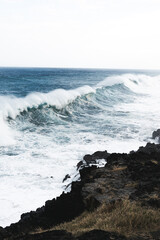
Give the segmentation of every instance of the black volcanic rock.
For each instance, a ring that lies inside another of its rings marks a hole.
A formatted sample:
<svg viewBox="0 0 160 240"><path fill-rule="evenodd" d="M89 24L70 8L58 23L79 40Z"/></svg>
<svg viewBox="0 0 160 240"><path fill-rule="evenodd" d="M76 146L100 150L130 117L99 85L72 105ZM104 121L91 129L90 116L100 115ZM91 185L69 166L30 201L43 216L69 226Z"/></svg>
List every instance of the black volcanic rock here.
<svg viewBox="0 0 160 240"><path fill-rule="evenodd" d="M153 139L157 139L159 144L160 142L160 129L157 130L152 133L152 137Z"/></svg>
<svg viewBox="0 0 160 240"><path fill-rule="evenodd" d="M96 160L100 159L104 159L107 160L107 159L110 154L106 151L98 151L93 154L92 155L88 154L83 157L83 160L88 164L96 163Z"/></svg>
<svg viewBox="0 0 160 240"><path fill-rule="evenodd" d="M38 228L47 229L55 225L63 222L72 220L72 219L81 214L84 210L84 205L81 194L81 183L79 182L73 182L72 185L72 189L70 193L62 193L61 196L56 199L51 200L47 201L43 207L39 208L35 211L32 211L28 213L22 214L21 219L18 223L12 224L11 225L11 226L1 230L0 233L0 239L6 239L2 236L6 236L8 237L13 236L17 237L21 235L34 230Z"/></svg>
<svg viewBox="0 0 160 240"><path fill-rule="evenodd" d="M69 174L67 174L64 178L62 182L64 182L69 178L71 178Z"/></svg>
<svg viewBox="0 0 160 240"><path fill-rule="evenodd" d="M148 143L147 143L145 147L140 147L137 152L148 153L146 154L156 153L160 153L160 144Z"/></svg>
<svg viewBox="0 0 160 240"><path fill-rule="evenodd" d="M159 206L160 188L160 145L152 144L148 143L145 147L138 148L140 149L136 152L132 152L131 154L111 154L107 159L107 163L104 168L95 168L91 167L90 170L84 170L80 171L83 180L84 172L82 171L88 172L88 178L86 178L86 182L82 188L82 194L83 200L87 209L94 208L90 205L96 202L95 207L99 205L104 202L108 203L112 201L118 201L125 198L134 200L138 200L151 205ZM156 199L152 196L157 196L157 199Z"/></svg>
<svg viewBox="0 0 160 240"><path fill-rule="evenodd" d="M84 162L83 161L79 161L77 165L77 170L81 169L84 165Z"/></svg>
<svg viewBox="0 0 160 240"><path fill-rule="evenodd" d="M98 151L92 154L93 155L88 154L83 157L83 161L78 162L77 166L77 170L80 169L81 169L85 167L90 167L88 166L97 164L97 160L105 159L107 162L107 158L111 154L106 151Z"/></svg>
<svg viewBox="0 0 160 240"><path fill-rule="evenodd" d="M67 233L66 231L59 231L53 230L55 231L48 231L43 233L33 234L28 234L17 238L14 240L75 240L75 239L72 235L71 233Z"/></svg>
<svg viewBox="0 0 160 240"><path fill-rule="evenodd" d="M113 233L100 230L92 230L92 231L85 233L76 239L79 240L128 240L125 237L116 233Z"/></svg>
<svg viewBox="0 0 160 240"><path fill-rule="evenodd" d="M101 152L97 152L91 155L86 155L83 160L88 164L84 165L87 166L98 159L107 159L107 163L104 167L98 168L97 166L85 167L79 170L81 181L73 182L70 193L62 193L61 196L56 199L47 201L44 206L34 211L28 213L22 214L21 219L19 222L3 229L0 229L0 240L5 239L10 240L15 239L19 239L23 240L24 235L39 228L47 230L56 225L63 222L72 220L79 215L85 210L91 211L98 207L102 203L110 204L124 199L128 199L131 201L139 201L142 205L159 208L160 206L160 144L153 144L149 143L144 147L140 147L137 152L132 151L130 154L120 154L118 153L108 154L107 151ZM117 239L107 233L102 231L98 232L91 231L91 232L79 237L78 240L93 239ZM65 235L68 233L64 233L64 239L69 236L69 239L75 239L70 235ZM47 233L52 235L48 239L54 239L54 232ZM40 235L35 238L27 238L30 239L41 239ZM62 236L58 236L56 240L63 239ZM43 237L50 236L45 233ZM24 237L30 237L29 235Z"/></svg>

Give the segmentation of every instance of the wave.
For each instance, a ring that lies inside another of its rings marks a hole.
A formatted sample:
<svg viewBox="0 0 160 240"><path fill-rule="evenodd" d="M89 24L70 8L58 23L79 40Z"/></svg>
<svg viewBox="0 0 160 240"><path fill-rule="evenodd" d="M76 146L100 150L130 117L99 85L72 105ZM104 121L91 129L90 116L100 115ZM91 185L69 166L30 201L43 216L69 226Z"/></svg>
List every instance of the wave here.
<svg viewBox="0 0 160 240"><path fill-rule="evenodd" d="M1 114L3 115L3 119L9 117L13 119L22 112L28 110L28 108L36 108L41 105L45 104L48 106L54 106L59 109L70 103L82 95L90 93L96 91L91 87L87 86L83 86L74 90L69 90L59 89L52 91L48 93L40 93L38 92L32 93L23 98L17 98L13 96L0 96L0 106Z"/></svg>
<svg viewBox="0 0 160 240"><path fill-rule="evenodd" d="M14 96L0 96L0 115L5 119L8 117L14 119L23 111L27 111L32 108L37 108L43 105L46 107L53 106L59 109L64 107L72 102L78 97L92 93L96 94L96 90L99 89L110 87L117 85L123 85L133 92L137 93L157 95L157 93L159 97L160 81L160 75L153 77L145 75L127 74L123 74L121 75L117 75L109 77L99 83L95 87L86 86L80 87L76 89L72 90L57 89L52 91L48 93L44 93L36 92L30 94L23 98L18 98Z"/></svg>
<svg viewBox="0 0 160 240"><path fill-rule="evenodd" d="M22 98L18 98L14 96L0 96L0 137L1 135L0 145L14 144L14 139L15 133L8 125L7 118L15 119L19 115L20 115L24 112L28 112L32 109L45 108L54 107L57 109L62 109L69 104L74 102L76 99L92 93L97 97L98 104L101 102L108 104L104 101L113 101L110 103L112 107L112 105L116 95L117 101L122 101L122 97L118 99L118 95L124 95L125 92L120 92L120 88L116 86L124 86L126 91L128 88L127 93L132 92L138 94L148 94L153 96L159 96L160 82L160 75L156 76L151 76L139 74L124 74L120 75L116 75L108 77L93 87L87 86L80 87L76 89L72 90L57 89L47 93L34 92ZM115 91L112 92L107 89L113 89L113 86ZM104 100L104 95L105 93L107 96ZM104 93L104 89L106 90Z"/></svg>
<svg viewBox="0 0 160 240"><path fill-rule="evenodd" d="M115 85L122 84L127 87L127 88L133 92L137 93L146 94L157 96L159 96L160 82L160 75L155 76L151 76L142 74L124 74L120 75L116 75L108 77L104 80L96 85L100 88L103 87L111 86Z"/></svg>
<svg viewBox="0 0 160 240"><path fill-rule="evenodd" d="M50 106L54 106L58 109L62 108L73 101L78 97L82 95L90 93L95 91L94 89L88 86L84 86L73 90L69 90L59 89L52 91L48 93L40 93L38 92L32 93L23 98L18 98L14 96L0 96L0 127L1 125L0 132L0 146L9 145L14 144L14 139L15 133L12 129L11 130L7 124L7 118L15 119L18 115L25 111L27 111L32 108L37 108L41 105L45 104L45 107Z"/></svg>

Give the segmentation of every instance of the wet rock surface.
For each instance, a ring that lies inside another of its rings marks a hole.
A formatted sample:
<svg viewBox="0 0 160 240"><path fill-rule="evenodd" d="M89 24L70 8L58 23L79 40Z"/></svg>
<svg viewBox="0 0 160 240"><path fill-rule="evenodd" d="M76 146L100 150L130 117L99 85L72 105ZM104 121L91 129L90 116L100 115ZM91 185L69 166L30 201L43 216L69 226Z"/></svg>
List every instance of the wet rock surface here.
<svg viewBox="0 0 160 240"><path fill-rule="evenodd" d="M69 178L71 178L69 174L67 174L64 178L62 182L64 182Z"/></svg>
<svg viewBox="0 0 160 240"><path fill-rule="evenodd" d="M86 155L80 164L80 173L81 181L72 183L71 193L62 193L62 195L56 199L51 200L46 202L44 206L34 211L22 215L21 220L17 223L5 228L0 228L0 239L27 239L55 239L60 240L71 239L83 240L88 239L120 239L126 239L125 237L116 235L103 231L93 231L86 233L79 237L75 238L69 233L62 231L53 231L32 235L28 235L28 233L39 228L46 230L60 223L71 220L82 213L85 210L92 211L104 202L107 204L125 199L129 199L131 201L139 201L144 206L149 206L155 208L160 208L160 144L148 143L145 147L141 147L135 152L133 151L128 154L120 154L116 153L110 154L106 151L102 152L97 152L92 155ZM91 163L95 163L96 159L105 159L107 162L105 167L99 168L96 166L92 166L88 167ZM132 239L160 239L160 233L154 233L151 238L129 238Z"/></svg>
<svg viewBox="0 0 160 240"><path fill-rule="evenodd" d="M79 170L85 167L88 167L92 165L96 165L99 159L100 160L105 159L103 160L107 161L107 157L111 154L106 151L98 151L94 153L92 155L88 154L83 157L83 161L80 161L77 165L77 170Z"/></svg>
<svg viewBox="0 0 160 240"><path fill-rule="evenodd" d="M152 133L152 137L153 139L157 139L159 144L160 142L160 129L157 130Z"/></svg>

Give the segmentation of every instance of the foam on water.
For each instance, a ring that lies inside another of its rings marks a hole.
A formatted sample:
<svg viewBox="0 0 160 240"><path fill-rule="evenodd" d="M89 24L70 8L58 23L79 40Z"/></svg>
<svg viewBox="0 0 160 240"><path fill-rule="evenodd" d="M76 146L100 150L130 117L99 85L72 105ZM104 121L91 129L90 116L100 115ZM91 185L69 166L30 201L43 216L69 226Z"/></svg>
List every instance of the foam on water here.
<svg viewBox="0 0 160 240"><path fill-rule="evenodd" d="M36 92L31 93L24 97L17 97L8 95L0 96L0 188L1 195L0 198L1 213L0 218L0 225L5 226L11 223L19 220L21 214L27 211L33 210L43 205L45 201L59 195L65 188L66 183L62 183L64 176L69 173L73 179L76 173L76 164L82 159L85 154L92 153L98 150L108 150L108 152L128 152L133 149L135 150L141 145L145 145L151 135L152 131L159 127L159 120L160 116L159 107L160 99L159 95L160 85L160 76L156 76L152 77L144 74L125 74L121 75L113 75L93 86L85 86L71 90L58 89L45 93Z"/></svg>
<svg viewBox="0 0 160 240"><path fill-rule="evenodd" d="M34 93L30 94L24 98L17 98L13 96L0 96L0 126L1 124L0 133L1 138L0 142L0 146L7 145L9 145L15 143L14 138L14 136L15 132L9 128L7 124L6 123L7 118L9 117L13 119L15 119L17 115L24 111L28 111L29 108L36 108L40 105L42 104L46 104L45 107L50 106L48 105L55 106L58 108L62 108L66 105L73 101L75 99L80 96L91 92L95 92L96 91L92 88L88 86L83 86L85 87L81 87L74 90L69 90L67 91L63 89L59 89L52 91L48 93Z"/></svg>
<svg viewBox="0 0 160 240"><path fill-rule="evenodd" d="M159 96L160 82L160 75L156 76L150 76L142 74L125 74L121 75L108 77L104 80L96 85L98 86L96 87L112 86L118 84L123 84L127 87L132 91L137 93L148 94L152 95L153 96Z"/></svg>
<svg viewBox="0 0 160 240"><path fill-rule="evenodd" d="M0 114L0 146L2 146L11 145L15 143L14 138L15 133L14 132L12 129L10 129L4 120L2 116L2 114Z"/></svg>

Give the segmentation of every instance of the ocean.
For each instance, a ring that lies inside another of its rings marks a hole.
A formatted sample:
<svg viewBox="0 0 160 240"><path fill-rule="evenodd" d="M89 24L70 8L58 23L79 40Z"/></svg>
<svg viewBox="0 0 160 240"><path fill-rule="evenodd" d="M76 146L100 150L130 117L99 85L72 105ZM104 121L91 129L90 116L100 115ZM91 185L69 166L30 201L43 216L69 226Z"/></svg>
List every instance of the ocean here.
<svg viewBox="0 0 160 240"><path fill-rule="evenodd" d="M153 131L160 127L159 121L160 117L159 104L160 106L160 72L156 71L131 70L79 69L15 68L0 68L0 226L6 226L19 220L22 213L41 207L45 201L58 196L66 189L66 185L71 181L78 178L76 167L77 163L81 160L85 154L91 154L96 151L101 150L106 150L109 152L128 152L132 150L137 150L139 146L145 145L147 141L152 141L151 136ZM63 179L67 173L72 177L63 183Z"/></svg>

